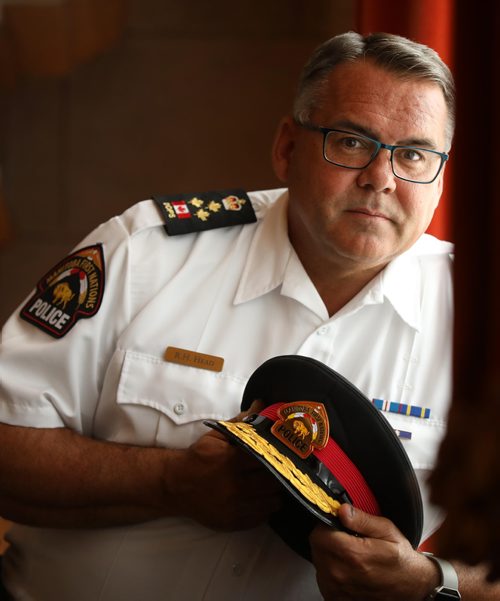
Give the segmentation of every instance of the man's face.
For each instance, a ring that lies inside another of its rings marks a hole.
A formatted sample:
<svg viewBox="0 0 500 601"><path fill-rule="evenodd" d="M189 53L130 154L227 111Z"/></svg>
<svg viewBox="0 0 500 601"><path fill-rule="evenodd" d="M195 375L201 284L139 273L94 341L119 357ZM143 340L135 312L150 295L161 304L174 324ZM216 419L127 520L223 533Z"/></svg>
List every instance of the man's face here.
<svg viewBox="0 0 500 601"><path fill-rule="evenodd" d="M427 228L441 195L443 171L432 184L415 184L398 179L392 173L389 151L382 149L372 163L363 170L346 169L326 162L322 155L323 134L296 125L290 118L282 123L276 139L273 157L276 174L289 188L289 234L297 253L306 264L316 261L317 265L352 270L381 268L393 258L410 247ZM310 121L315 125L361 133L387 144L410 145L444 151L447 110L443 94L437 84L416 80L403 80L368 61L341 64L330 74L321 105L313 111Z"/></svg>

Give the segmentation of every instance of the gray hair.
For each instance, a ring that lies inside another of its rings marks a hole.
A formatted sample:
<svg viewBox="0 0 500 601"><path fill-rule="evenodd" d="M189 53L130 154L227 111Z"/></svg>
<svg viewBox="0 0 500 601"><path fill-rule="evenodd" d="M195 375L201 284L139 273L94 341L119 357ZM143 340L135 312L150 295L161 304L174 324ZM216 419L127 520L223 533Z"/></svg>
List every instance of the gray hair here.
<svg viewBox="0 0 500 601"><path fill-rule="evenodd" d="M448 120L446 130L447 143L451 146L455 124L455 87L453 77L450 70L435 51L427 46L397 35L385 33L376 33L364 36L354 32L348 32L329 39L317 48L303 69L293 105L293 116L298 123L306 123L310 118L312 110L321 103L324 88L330 73L337 65L366 58L372 60L379 66L406 79L414 78L436 83L441 88L448 111Z"/></svg>

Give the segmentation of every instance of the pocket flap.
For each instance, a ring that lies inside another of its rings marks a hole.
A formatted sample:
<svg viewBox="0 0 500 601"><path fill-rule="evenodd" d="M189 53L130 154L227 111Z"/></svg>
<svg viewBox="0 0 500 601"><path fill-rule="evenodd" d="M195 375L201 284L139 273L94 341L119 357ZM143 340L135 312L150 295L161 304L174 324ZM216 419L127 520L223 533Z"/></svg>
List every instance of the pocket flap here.
<svg viewBox="0 0 500 601"><path fill-rule="evenodd" d="M205 419L229 419L238 413L241 401L242 392L246 383L245 378L221 372L214 372L193 367L165 362L157 357L127 350L123 363L117 395L117 403L147 406L166 415L177 425Z"/></svg>

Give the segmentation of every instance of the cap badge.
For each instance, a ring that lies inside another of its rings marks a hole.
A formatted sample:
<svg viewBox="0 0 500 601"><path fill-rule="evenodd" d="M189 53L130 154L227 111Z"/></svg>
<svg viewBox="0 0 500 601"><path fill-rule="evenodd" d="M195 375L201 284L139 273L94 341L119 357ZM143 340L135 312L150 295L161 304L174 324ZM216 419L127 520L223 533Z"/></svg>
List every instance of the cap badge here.
<svg viewBox="0 0 500 601"><path fill-rule="evenodd" d="M309 456L316 449L323 449L329 441L329 425L327 413L323 404L306 401L295 402L283 404L278 411L278 419L271 428L272 434L295 453L303 459Z"/></svg>

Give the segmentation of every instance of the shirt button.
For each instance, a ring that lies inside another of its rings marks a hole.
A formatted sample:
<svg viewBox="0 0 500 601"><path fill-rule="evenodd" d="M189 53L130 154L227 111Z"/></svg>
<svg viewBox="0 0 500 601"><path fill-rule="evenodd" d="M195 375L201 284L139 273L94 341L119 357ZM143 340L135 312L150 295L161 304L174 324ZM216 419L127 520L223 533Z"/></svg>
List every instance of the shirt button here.
<svg viewBox="0 0 500 601"><path fill-rule="evenodd" d="M324 335L325 334L329 331L329 328L326 326L321 326L316 332L317 335L320 336Z"/></svg>
<svg viewBox="0 0 500 601"><path fill-rule="evenodd" d="M184 413L185 409L185 407L183 403L177 403L174 407L174 411L176 415L181 415Z"/></svg>
<svg viewBox="0 0 500 601"><path fill-rule="evenodd" d="M236 563L232 565L232 570L234 575L236 576L240 576L243 574L244 570L243 566L239 563Z"/></svg>

